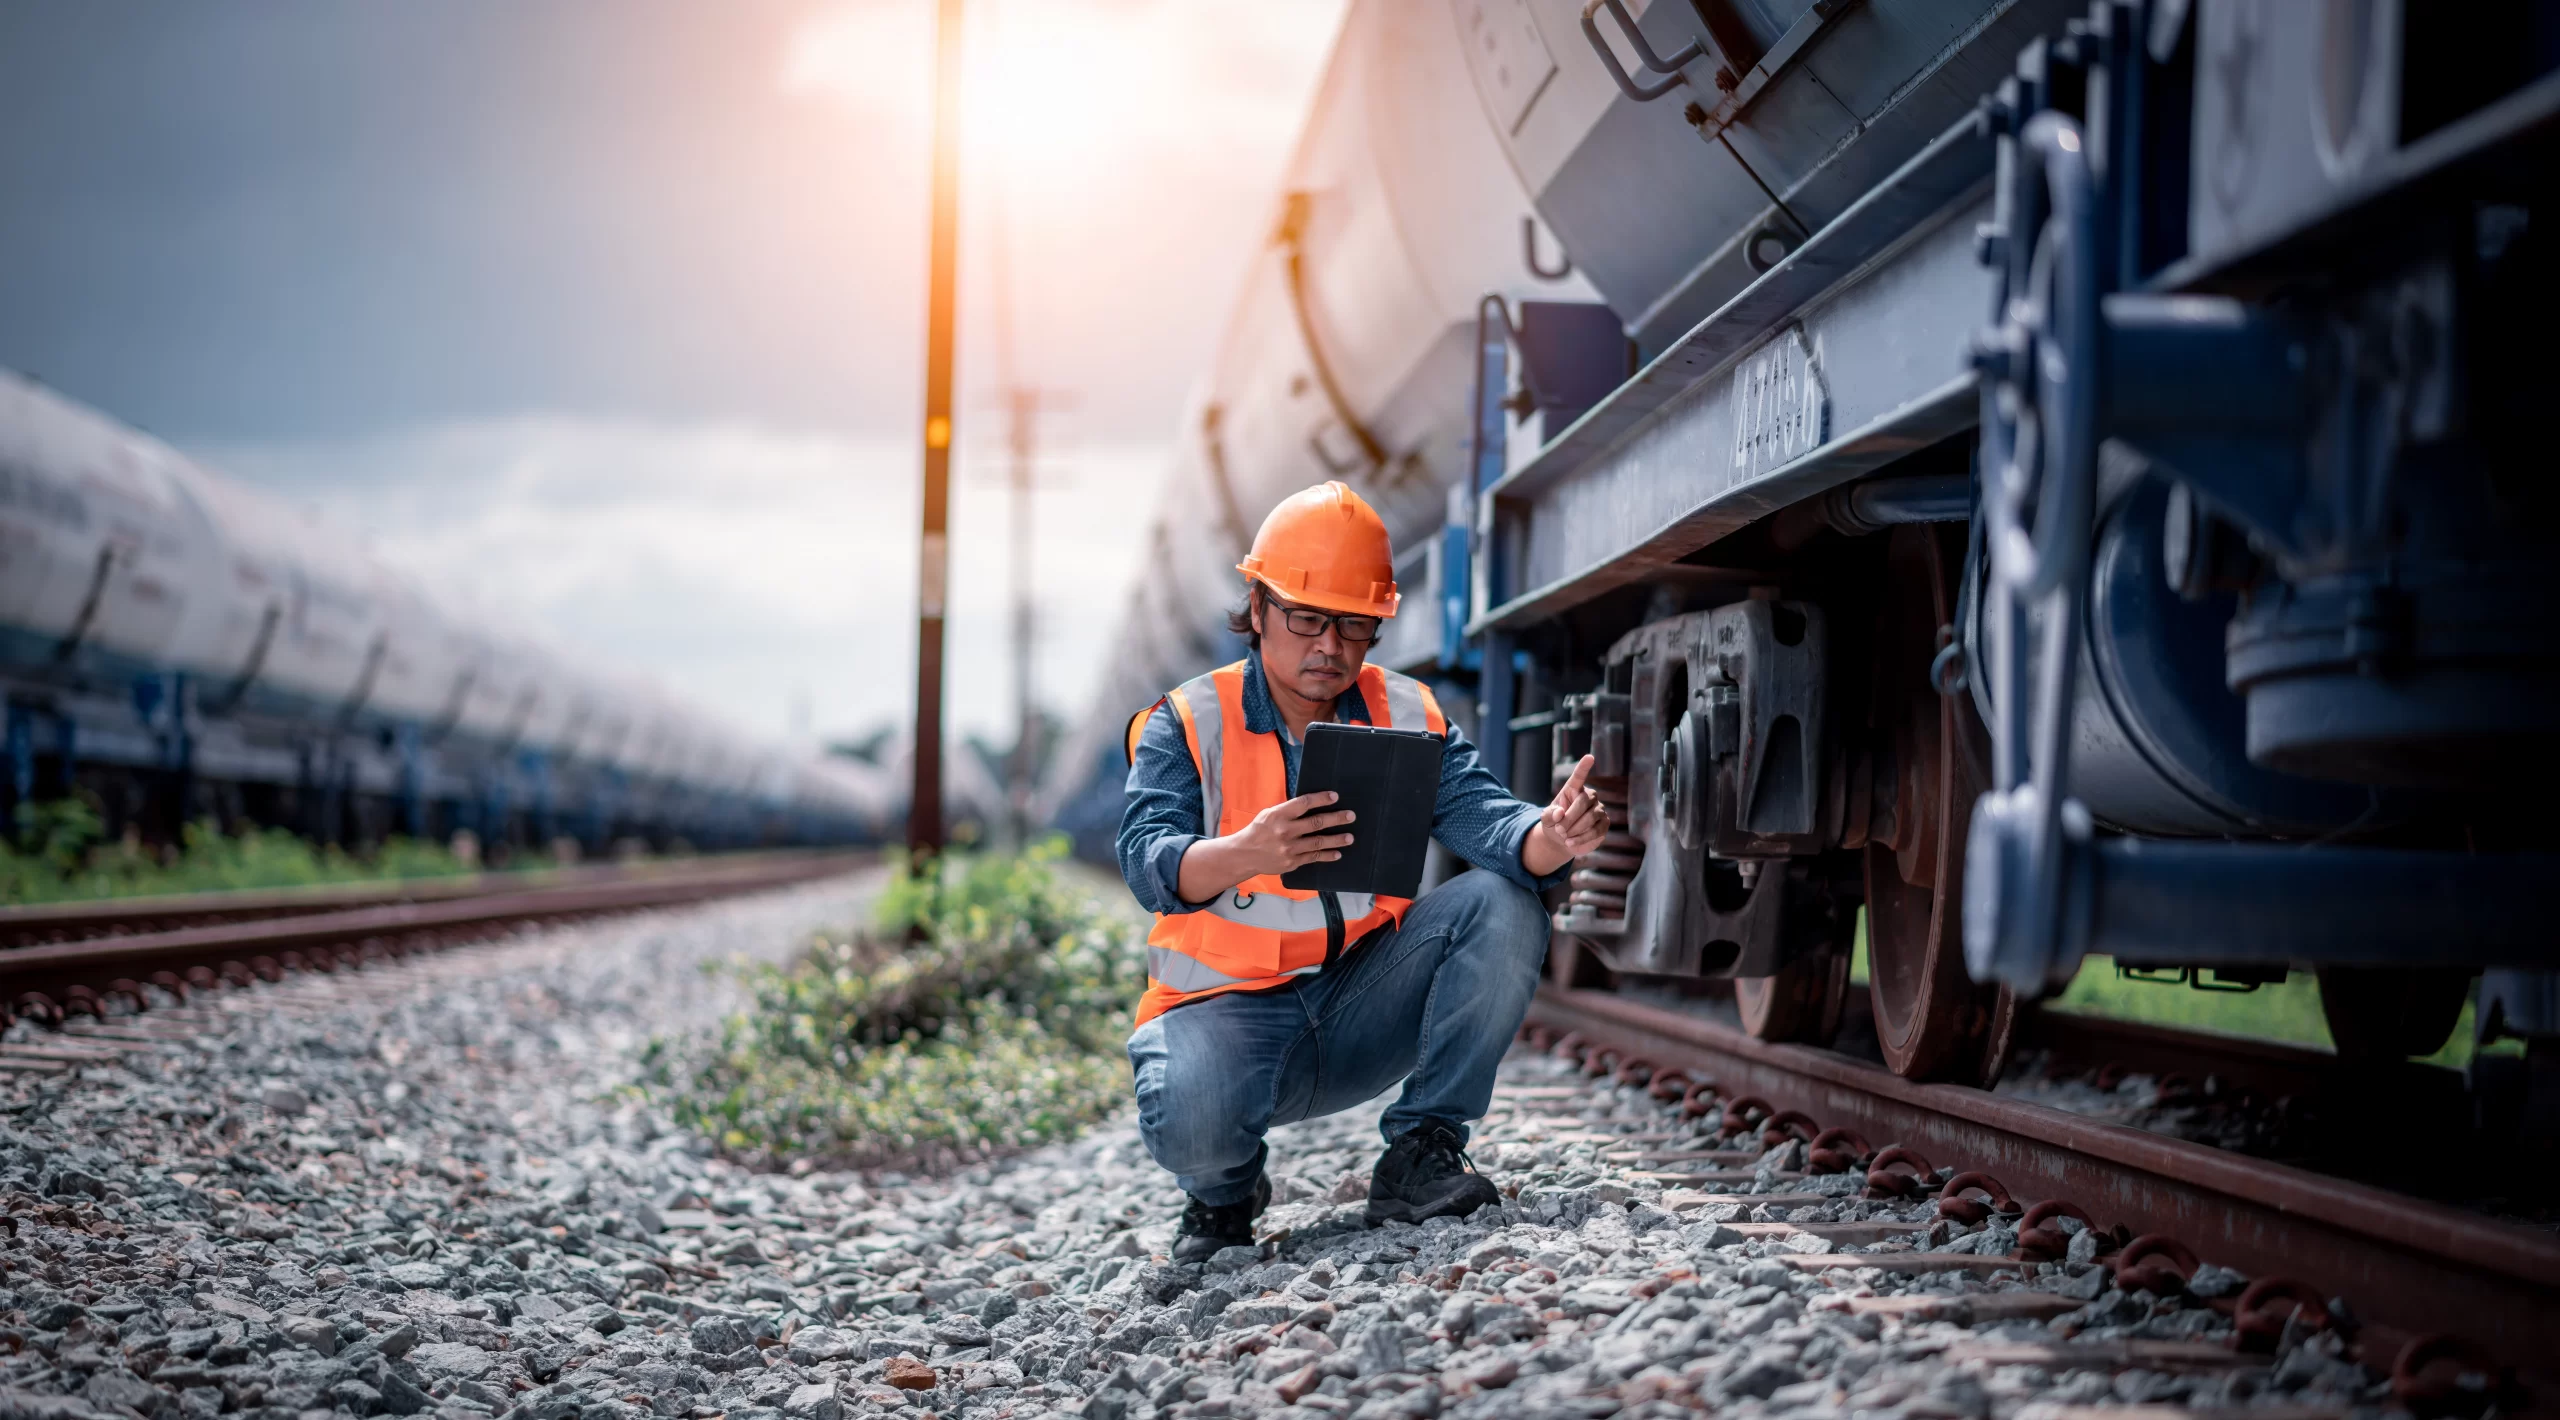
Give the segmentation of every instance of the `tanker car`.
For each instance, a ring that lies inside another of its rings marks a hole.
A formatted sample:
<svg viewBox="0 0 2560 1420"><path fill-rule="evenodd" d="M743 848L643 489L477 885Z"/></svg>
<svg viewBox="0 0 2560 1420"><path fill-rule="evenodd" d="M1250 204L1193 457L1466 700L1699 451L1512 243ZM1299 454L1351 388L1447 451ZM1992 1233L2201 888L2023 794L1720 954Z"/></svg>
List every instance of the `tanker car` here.
<svg viewBox="0 0 2560 1420"><path fill-rule="evenodd" d="M362 846L394 833L440 840L467 829L494 852L571 839L598 853L625 841L710 848L875 841L899 806L880 768L795 755L741 733L647 683L547 645L518 619L459 610L367 552L359 541L24 378L0 371L0 686L7 698L0 797L13 807L81 790L103 803L111 827L163 841L194 820L285 826L318 840Z"/></svg>
<svg viewBox="0 0 2560 1420"><path fill-rule="evenodd" d="M1766 1039L1822 1041L1840 1025L1860 918L1882 1056L1909 1077L1981 1083L1998 1075L2019 1014L2096 954L2210 987L2315 973L2338 1050L2386 1059L2433 1051L2472 1001L2481 1034L2523 1039L2536 1093L2560 1081L2560 955L2538 909L2560 863L2542 814L2560 746L2560 563L2536 404L2560 261L2560 11L2541 3L2433 7L2388 0L1363 0L1352 6L1256 265L1198 400L1099 699L1051 790L1060 820L1098 850L1118 813L1121 725L1162 689L1238 652L1219 629L1244 537L1276 499L1319 478L1345 477L1389 516L1408 608L1376 656L1430 678L1523 797L1540 800L1579 754L1593 753L1616 830L1555 897L1551 969L1565 982L1730 980L1744 1024Z"/></svg>

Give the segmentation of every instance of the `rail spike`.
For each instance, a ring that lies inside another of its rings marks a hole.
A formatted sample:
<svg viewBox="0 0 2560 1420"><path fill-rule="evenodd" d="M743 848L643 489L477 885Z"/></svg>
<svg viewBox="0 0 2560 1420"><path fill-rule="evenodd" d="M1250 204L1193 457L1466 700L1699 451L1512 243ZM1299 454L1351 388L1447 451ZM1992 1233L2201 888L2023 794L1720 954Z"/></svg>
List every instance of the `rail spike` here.
<svg viewBox="0 0 2560 1420"><path fill-rule="evenodd" d="M1934 1185L1936 1168L1926 1158L1906 1146L1892 1144L1875 1156L1866 1173L1867 1196L1872 1199L1909 1198L1926 1192Z"/></svg>
<svg viewBox="0 0 2560 1420"><path fill-rule="evenodd" d="M1762 1122L1760 1138L1764 1150L1773 1150L1783 1146L1792 1140L1811 1141L1821 1135L1820 1127L1810 1116L1799 1111L1790 1110L1771 1115Z"/></svg>
<svg viewBox="0 0 2560 1420"><path fill-rule="evenodd" d="M1816 1174L1840 1174L1861 1167L1874 1152L1863 1136L1845 1128L1834 1127L1824 1130L1813 1139L1808 1147L1806 1166L1808 1172Z"/></svg>
<svg viewBox="0 0 2560 1420"><path fill-rule="evenodd" d="M2279 1349L2289 1330L2298 1335L2325 1331L2334 1328L2328 1298L2317 1288L2302 1280L2278 1275L2259 1278L2242 1292L2232 1316L2240 1350L2268 1354Z"/></svg>
<svg viewBox="0 0 2560 1420"><path fill-rule="evenodd" d="M2067 1255L2071 1237L2054 1220L2064 1217L2076 1219L2088 1230L2095 1231L2095 1223L2089 1214L2077 1204L2062 1200L2044 1200L2029 1207L2019 1222L2016 1255L2020 1260L2037 1262L2058 1261Z"/></svg>
<svg viewBox="0 0 2560 1420"><path fill-rule="evenodd" d="M1996 1178L1982 1172L1965 1172L1952 1177L1941 1190L1936 1206L1938 1217L1970 1225L1982 1223L1994 1214L2016 1216L2020 1211L2007 1190ZM1968 1196L1979 1192L1980 1198Z"/></svg>
<svg viewBox="0 0 2560 1420"><path fill-rule="evenodd" d="M1739 1134L1775 1117L1778 1113L1773 1105L1758 1096L1742 1096L1726 1101L1723 1105L1722 1133L1729 1135Z"/></svg>
<svg viewBox="0 0 2560 1420"><path fill-rule="evenodd" d="M2499 1364L2495 1357L2473 1342L2445 1333L2433 1333L2413 1338L2398 1351L2391 1368L2390 1385L2393 1397L2422 1420L2438 1420L2445 1416L2478 1414L2493 1404L2503 1410L2519 1409L2524 1401L2512 1370Z"/></svg>
<svg viewBox="0 0 2560 1420"><path fill-rule="evenodd" d="M2133 1239L2118 1253L2112 1269L2116 1287L2126 1292L2147 1291L2164 1296L2180 1294L2201 1263L2194 1252L2182 1242L2165 1234L2148 1234Z"/></svg>

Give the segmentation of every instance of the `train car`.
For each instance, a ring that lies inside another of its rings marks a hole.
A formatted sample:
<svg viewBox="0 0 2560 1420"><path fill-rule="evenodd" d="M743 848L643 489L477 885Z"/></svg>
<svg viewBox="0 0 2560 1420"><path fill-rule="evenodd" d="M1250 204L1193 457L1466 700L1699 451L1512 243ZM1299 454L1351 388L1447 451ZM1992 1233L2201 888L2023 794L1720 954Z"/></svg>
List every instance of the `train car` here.
<svg viewBox="0 0 2560 1420"><path fill-rule="evenodd" d="M1413 398L1403 429L1468 432L1422 456L1448 524L1421 527L1425 491L1396 487L1399 547L1417 556L1406 606L1447 607L1431 659L1473 701L1477 737L1532 800L1590 752L1616 830L1552 904L1562 983L1731 981L1744 1024L1769 1040L1826 1041L1840 1026L1862 919L1880 1053L1909 1077L1984 1083L1999 1074L2018 1014L2096 956L2210 987L2315 973L2338 1050L2387 1060L2435 1050L2471 1002L2480 1036L2521 1038L2537 1107L2560 1081L2560 964L2535 909L2560 866L2539 808L2560 757L2560 645L2550 480L2535 473L2539 338L2557 317L2549 193L2560 170L2560 21L2550 7L2199 0L1451 0L1445 5L1355 4L1308 133L1332 133L1365 47L1388 29L1464 68L1480 130L1508 172L1443 164L1431 192L1363 189L1352 201L1433 204L1460 230L1409 255L1441 290L1468 281L1485 312L1465 380L1345 382L1342 402L1361 412ZM1120 768L1106 737L1150 696L1221 657L1209 563L1279 495L1338 471L1292 430L1223 456L1269 471L1221 510L1178 474L1157 540L1204 569L1172 596L1151 567L1059 804L1097 829L1115 809ZM1517 313L1528 281L1570 262L1636 354L1542 343ZM1556 254L1498 253L1520 191ZM1540 392L1581 380L1601 393L1557 418ZM1450 329L1381 299L1415 345ZM1250 341L1250 292L1228 338Z"/></svg>
<svg viewBox="0 0 2560 1420"><path fill-rule="evenodd" d="M1384 516L1400 550L1399 576L1419 579L1451 522L1450 491L1463 485L1478 320L1489 294L1517 307L1551 345L1600 336L1603 387L1625 372L1625 337L1551 241L1477 107L1459 33L1442 5L1354 5L1319 83L1312 117L1291 155L1260 251L1188 412L1142 566L1106 660L1094 711L1062 744L1041 803L1086 853L1102 853L1118 818L1119 731L1129 713L1172 685L1239 652L1223 618L1241 600L1234 567L1268 508L1310 481L1347 478ZM1416 595L1376 655L1400 668L1436 676L1464 665L1451 609Z"/></svg>
<svg viewBox="0 0 2560 1420"><path fill-rule="evenodd" d="M515 619L441 596L381 562L345 531L211 472L164 445L14 374L0 373L0 690L5 690L7 779L0 789L10 807L82 789L104 804L111 827L163 841L195 819L287 826L320 840L361 846L395 833L441 840L466 829L497 854L573 840L596 853L633 840L661 848L877 841L898 811L885 777L867 765L811 763L722 724L640 680L593 667L534 636Z"/></svg>

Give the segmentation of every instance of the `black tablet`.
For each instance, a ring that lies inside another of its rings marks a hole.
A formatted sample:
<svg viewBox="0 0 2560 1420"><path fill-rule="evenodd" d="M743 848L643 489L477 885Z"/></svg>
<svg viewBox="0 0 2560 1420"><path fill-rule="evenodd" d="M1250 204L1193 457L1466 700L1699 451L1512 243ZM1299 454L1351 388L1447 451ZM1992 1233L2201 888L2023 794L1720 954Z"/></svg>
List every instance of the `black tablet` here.
<svg viewBox="0 0 2560 1420"><path fill-rule="evenodd" d="M1299 796L1330 790L1340 796L1332 810L1350 809L1358 816L1346 829L1355 838L1336 861L1307 864L1282 876L1283 886L1296 890L1368 893L1410 898L1418 892L1431 833L1446 740L1436 733L1327 722L1310 725L1303 748L1297 787Z"/></svg>

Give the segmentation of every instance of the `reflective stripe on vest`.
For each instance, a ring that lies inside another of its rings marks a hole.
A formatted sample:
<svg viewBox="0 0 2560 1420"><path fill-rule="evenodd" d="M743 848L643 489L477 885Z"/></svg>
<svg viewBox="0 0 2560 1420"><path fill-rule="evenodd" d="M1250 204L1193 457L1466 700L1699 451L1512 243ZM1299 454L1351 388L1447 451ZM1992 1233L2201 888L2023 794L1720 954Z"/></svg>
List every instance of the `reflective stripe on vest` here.
<svg viewBox="0 0 2560 1420"><path fill-rule="evenodd" d="M1260 979L1229 976L1171 948L1150 946L1147 951L1150 982L1186 996L1257 984ZM1287 975L1301 975L1320 970L1320 964L1300 968Z"/></svg>
<svg viewBox="0 0 2560 1420"><path fill-rule="evenodd" d="M1173 1005L1215 992L1271 987L1322 969L1332 946L1347 950L1366 934L1400 920L1410 900L1369 894L1334 894L1331 912L1323 894L1285 890L1276 876L1262 875L1231 888L1193 913L1160 914L1149 937L1150 986L1138 1010L1140 1024ZM1201 782L1204 833L1224 837L1240 830L1259 812L1288 798L1286 762L1278 734L1254 734L1243 724L1243 661L1195 678L1165 695L1162 705L1175 712ZM1446 732L1446 721L1429 689L1416 680L1378 667L1364 667L1357 682L1376 725ZM1146 715L1130 729L1133 754Z"/></svg>
<svg viewBox="0 0 2560 1420"><path fill-rule="evenodd" d="M1200 909L1229 922L1268 931L1286 933L1326 930L1327 918L1318 894L1296 899L1271 892L1246 892L1240 887L1224 893ZM1366 893L1335 893L1337 904L1346 921L1367 917L1374 910L1375 898Z"/></svg>

